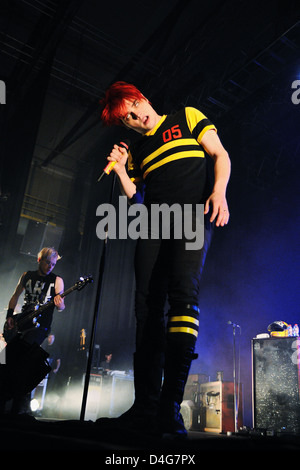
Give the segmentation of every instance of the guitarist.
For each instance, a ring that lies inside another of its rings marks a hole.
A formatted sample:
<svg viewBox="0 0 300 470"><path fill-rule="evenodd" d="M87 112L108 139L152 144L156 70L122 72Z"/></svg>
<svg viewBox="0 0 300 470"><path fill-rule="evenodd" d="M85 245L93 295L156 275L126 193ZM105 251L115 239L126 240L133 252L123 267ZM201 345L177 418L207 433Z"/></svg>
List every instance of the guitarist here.
<svg viewBox="0 0 300 470"><path fill-rule="evenodd" d="M36 343L40 346L50 332L54 308L57 307L60 311L65 308L64 299L59 295L63 293L64 287L63 279L56 275L52 272L57 262L60 258L57 251L53 248L44 247L38 254L38 269L35 271L28 271L23 273L9 302L5 326L8 330L15 328L15 319L13 314L20 296L25 291L23 310L30 307L30 304L34 303L43 304L53 299L54 305L48 308L39 319L40 326L37 328L33 327L22 333L22 339L28 343ZM30 405L31 393L24 394L18 393L14 396L12 404L11 413L16 414L30 413Z"/></svg>
<svg viewBox="0 0 300 470"><path fill-rule="evenodd" d="M57 251L53 248L44 247L39 253L37 259L39 268L35 271L28 271L23 273L9 302L6 320L8 330L14 328L15 322L13 314L19 298L21 294L25 291L23 311L30 307L30 304L34 303L43 304L53 299L54 305L45 311L38 321L40 325L39 328L33 328L25 331L22 337L25 341L31 344L35 342L41 345L44 340L50 333L53 314L55 305L60 312L65 308L64 300L60 295L64 289L64 284L63 279L52 272L57 262L60 258Z"/></svg>

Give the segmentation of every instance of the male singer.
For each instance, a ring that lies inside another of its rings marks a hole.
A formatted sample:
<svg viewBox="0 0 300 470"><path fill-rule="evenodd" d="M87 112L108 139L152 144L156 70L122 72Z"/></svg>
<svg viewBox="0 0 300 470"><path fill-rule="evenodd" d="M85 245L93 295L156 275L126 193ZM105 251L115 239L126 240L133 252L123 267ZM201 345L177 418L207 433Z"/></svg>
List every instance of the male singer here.
<svg viewBox="0 0 300 470"><path fill-rule="evenodd" d="M175 238L151 237L151 219L149 238L140 238L137 243L135 259L136 293L135 301L137 328L136 333L136 350L134 356L135 401L131 409L119 418L118 422L144 431L155 432L177 437L186 437L187 433L180 412L184 391L195 349L199 324L199 284L213 226L222 227L228 223L229 213L226 198L226 190L230 175L230 159L217 134L215 126L196 108L187 107L171 115L159 115L139 90L133 85L123 82L117 82L108 88L102 102L102 120L107 125L122 125L139 133L142 137L130 147L129 151L115 144L107 160L115 163L113 169L118 177L130 203L143 203L148 209L154 204L191 204L194 210L197 204L203 204L205 217L205 240L202 249L187 250L184 232L181 239ZM207 154L214 160L214 182L210 188L207 174ZM164 310L168 300L167 324L165 325ZM170 221L171 235L175 226Z"/></svg>

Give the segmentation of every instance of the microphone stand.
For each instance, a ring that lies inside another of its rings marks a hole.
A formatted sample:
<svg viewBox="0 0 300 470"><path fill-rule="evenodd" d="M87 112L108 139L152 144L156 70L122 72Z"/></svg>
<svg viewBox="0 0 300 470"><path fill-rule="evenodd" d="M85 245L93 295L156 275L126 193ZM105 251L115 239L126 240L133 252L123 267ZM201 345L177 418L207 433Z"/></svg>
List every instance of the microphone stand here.
<svg viewBox="0 0 300 470"><path fill-rule="evenodd" d="M236 325L233 325L233 372L234 392L234 428L235 434L237 431L237 403L236 384L236 352L235 341L236 329Z"/></svg>
<svg viewBox="0 0 300 470"><path fill-rule="evenodd" d="M234 397L234 432L237 433L238 427L238 412L237 405L238 401L237 396L237 391L236 370L236 343L235 339L236 335L236 328L240 328L240 326L232 322L228 322L228 324L231 324L233 329L233 377Z"/></svg>
<svg viewBox="0 0 300 470"><path fill-rule="evenodd" d="M89 385L91 368L94 348L95 336L96 329L98 318L100 301L102 285L105 268L105 263L107 251L108 241L108 224L106 230L106 234L99 267L99 274L96 295L93 318L92 326L91 337L89 348L87 366L86 370L84 388L80 416L80 420L83 421L84 420L86 408L88 391ZM113 180L111 188L110 199L110 203L112 203L113 196L115 185L116 175L117 174L113 173Z"/></svg>

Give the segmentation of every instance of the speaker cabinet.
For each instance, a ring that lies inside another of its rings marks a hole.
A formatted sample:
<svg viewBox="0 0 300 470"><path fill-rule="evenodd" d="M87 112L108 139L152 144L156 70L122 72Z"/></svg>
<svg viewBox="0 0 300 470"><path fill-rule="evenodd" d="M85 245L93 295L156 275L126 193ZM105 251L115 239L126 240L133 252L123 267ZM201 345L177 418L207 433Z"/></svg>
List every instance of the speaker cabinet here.
<svg viewBox="0 0 300 470"><path fill-rule="evenodd" d="M133 376L120 375L115 371L112 376L111 389L110 405L109 414L112 417L117 417L126 411L133 405L134 399L134 387Z"/></svg>
<svg viewBox="0 0 300 470"><path fill-rule="evenodd" d="M277 338L273 337L264 339L252 339L252 377L253 391L252 395L253 417L253 424L255 428L260 428L274 431L275 432L285 431L299 434L300 428L299 376L299 350L300 344L299 337L295 337Z"/></svg>
<svg viewBox="0 0 300 470"><path fill-rule="evenodd" d="M213 382L210 382L200 385L200 394L202 405L201 409L200 424L201 430L212 432L225 433L229 431L233 432L235 431L234 418L234 386L233 382L217 381ZM235 388L237 388L237 407L238 411L237 422L238 428L243 425L242 408L242 388L241 384Z"/></svg>
<svg viewBox="0 0 300 470"><path fill-rule="evenodd" d="M35 221L28 219L26 228L20 249L20 253L36 257L39 251L44 247L53 247L58 251L63 233L63 229L59 227L54 226L49 223L43 223Z"/></svg>
<svg viewBox="0 0 300 470"><path fill-rule="evenodd" d="M90 378L87 402L85 418L93 421L100 417L118 417L132 406L134 399L134 387L133 376L128 376L118 371L112 371L112 373L106 374L91 374Z"/></svg>

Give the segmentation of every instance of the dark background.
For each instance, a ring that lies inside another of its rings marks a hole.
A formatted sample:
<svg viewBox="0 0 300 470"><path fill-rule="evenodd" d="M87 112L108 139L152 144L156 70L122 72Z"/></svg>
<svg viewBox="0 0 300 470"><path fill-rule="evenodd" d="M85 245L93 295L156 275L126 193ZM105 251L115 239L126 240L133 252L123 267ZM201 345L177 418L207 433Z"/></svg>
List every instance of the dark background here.
<svg viewBox="0 0 300 470"><path fill-rule="evenodd" d="M214 381L217 371L223 371L225 381L233 378L233 328L226 322L233 321L241 326L236 331L237 362L243 387L245 424L251 425L251 338L265 332L272 321L281 320L291 324L299 323L299 206L300 104L292 103L292 83L300 78L300 7L298 1L268 0L264 2L187 0L179 1L122 2L31 0L1 0L0 31L0 78L6 84L6 103L0 106L1 195L0 214L0 311L3 324L8 302L22 271L36 268L36 254L46 241L56 246L62 257L54 271L64 278L66 289L82 275L93 274L94 283L66 298L67 309L61 314L56 312L53 329L63 352L61 374L65 381L77 371L84 372L86 361L79 361L80 334L84 328L89 346L103 242L96 237L96 206L110 200L112 176L97 184L97 179L106 163L106 156L113 144L131 134L121 128L108 129L103 127L99 117L99 101L107 87L116 80L125 80L138 86L159 113L170 113L184 106L196 106L216 124L221 139L231 158L232 174L228 190L228 200L231 216L229 226L217 229L205 268L200 296L201 318L197 351L200 357L193 363L192 372L206 374ZM109 239L95 339L101 358L111 349L117 369L132 369L135 324L133 306L134 283L132 265L135 242ZM115 204L120 193L117 184L112 192Z"/></svg>

